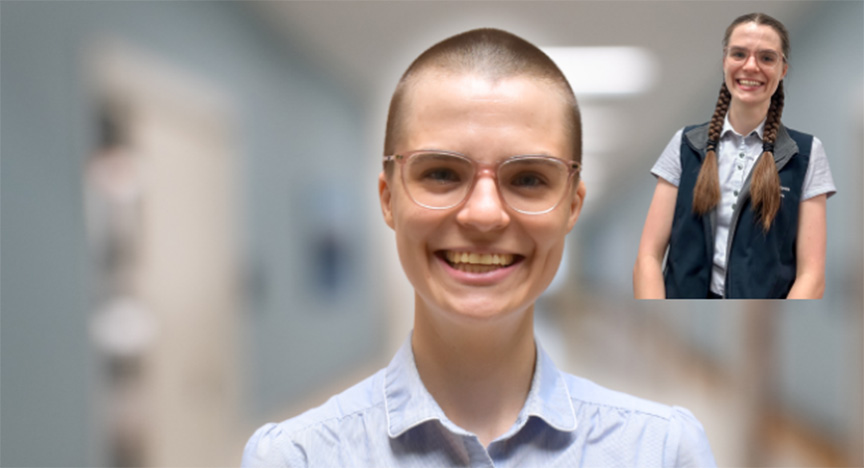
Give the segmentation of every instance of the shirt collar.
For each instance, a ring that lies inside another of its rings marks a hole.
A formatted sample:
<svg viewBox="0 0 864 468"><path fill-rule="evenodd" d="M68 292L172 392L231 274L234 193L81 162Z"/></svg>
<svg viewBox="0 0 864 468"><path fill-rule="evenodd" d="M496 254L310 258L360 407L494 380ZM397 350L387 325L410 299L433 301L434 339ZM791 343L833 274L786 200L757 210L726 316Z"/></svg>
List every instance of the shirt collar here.
<svg viewBox="0 0 864 468"><path fill-rule="evenodd" d="M412 428L428 421L437 420L452 432L464 435L469 434L452 423L422 383L416 367L410 335L385 370L384 394L389 436L395 438ZM577 420L568 388L564 377L541 347L537 344L537 357L535 370L528 396L515 424L502 438L507 438L518 432L531 416L537 417L556 430L567 432L575 430L577 426Z"/></svg>
<svg viewBox="0 0 864 468"><path fill-rule="evenodd" d="M398 437L406 431L424 422L432 420L446 421L446 416L423 385L416 367L411 344L410 334L386 369L384 383L384 395L388 435L392 438Z"/></svg>
<svg viewBox="0 0 864 468"><path fill-rule="evenodd" d="M728 112L724 119L724 123L721 132L721 138L727 134L727 132L731 132L736 135L742 136L735 131L730 122ZM748 136L756 133L760 139L763 139L764 131L764 127L767 120L767 116L757 127L757 128L750 132Z"/></svg>

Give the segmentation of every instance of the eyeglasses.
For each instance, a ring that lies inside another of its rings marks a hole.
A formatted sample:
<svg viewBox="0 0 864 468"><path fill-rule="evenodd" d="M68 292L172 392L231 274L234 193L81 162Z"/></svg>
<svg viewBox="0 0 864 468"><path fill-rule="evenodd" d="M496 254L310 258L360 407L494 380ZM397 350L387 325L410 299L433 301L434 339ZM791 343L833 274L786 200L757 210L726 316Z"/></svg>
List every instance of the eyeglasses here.
<svg viewBox="0 0 864 468"><path fill-rule="evenodd" d="M552 211L566 196L573 176L580 171L580 164L574 161L566 161L555 157L540 155L523 155L507 158L493 165L481 164L459 153L435 150L420 150L401 154L387 155L382 158L385 164L394 161L400 163L401 177L407 193L416 204L429 209L440 210L452 208L464 202L473 189L479 174L486 172L494 176L499 195L505 204L515 211L525 214L542 214Z"/></svg>
<svg viewBox="0 0 864 468"><path fill-rule="evenodd" d="M769 49L751 51L745 48L739 47L730 47L725 50L725 57L735 63L745 63L752 54L755 57L757 62L760 66L772 67L777 65L781 60L785 61L785 55L781 54L776 51Z"/></svg>

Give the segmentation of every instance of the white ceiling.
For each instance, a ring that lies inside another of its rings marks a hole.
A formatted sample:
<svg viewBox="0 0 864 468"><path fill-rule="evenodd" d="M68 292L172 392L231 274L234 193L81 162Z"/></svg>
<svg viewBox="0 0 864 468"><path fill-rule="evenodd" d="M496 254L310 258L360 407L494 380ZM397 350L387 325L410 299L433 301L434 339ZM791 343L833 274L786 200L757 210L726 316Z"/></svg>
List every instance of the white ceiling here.
<svg viewBox="0 0 864 468"><path fill-rule="evenodd" d="M721 40L726 26L737 16L754 11L764 11L785 23L793 39L792 58L794 64L794 30L817 4L810 2L705 2L695 1L575 2L250 2L257 15L294 49L331 74L366 106L371 119L381 121L369 129L382 129L388 98L405 67L424 49L453 34L479 27L497 27L517 34L540 46L643 46L657 58L659 75L653 88L644 94L617 98L578 97L583 110L585 146L604 150L585 154L585 178L594 196L610 185L626 183L633 177L645 177L651 164L675 130L686 124L708 120L721 79Z"/></svg>

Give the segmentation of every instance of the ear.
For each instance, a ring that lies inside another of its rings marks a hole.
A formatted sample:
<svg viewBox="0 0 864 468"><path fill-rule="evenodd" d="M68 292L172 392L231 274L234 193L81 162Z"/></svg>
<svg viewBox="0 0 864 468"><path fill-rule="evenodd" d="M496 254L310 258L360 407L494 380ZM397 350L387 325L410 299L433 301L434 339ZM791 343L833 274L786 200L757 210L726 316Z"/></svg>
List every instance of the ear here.
<svg viewBox="0 0 864 468"><path fill-rule="evenodd" d="M786 74L788 70L788 63L784 62L783 67L783 71L781 75L780 80L786 79L785 78Z"/></svg>
<svg viewBox="0 0 864 468"><path fill-rule="evenodd" d="M570 211L568 221L568 232L573 228L581 212L586 194L586 187L582 179L580 179L575 190L573 190L570 202Z"/></svg>
<svg viewBox="0 0 864 468"><path fill-rule="evenodd" d="M392 194L387 177L384 171L379 174L378 189L382 212L386 224L392 229L394 228L392 209Z"/></svg>

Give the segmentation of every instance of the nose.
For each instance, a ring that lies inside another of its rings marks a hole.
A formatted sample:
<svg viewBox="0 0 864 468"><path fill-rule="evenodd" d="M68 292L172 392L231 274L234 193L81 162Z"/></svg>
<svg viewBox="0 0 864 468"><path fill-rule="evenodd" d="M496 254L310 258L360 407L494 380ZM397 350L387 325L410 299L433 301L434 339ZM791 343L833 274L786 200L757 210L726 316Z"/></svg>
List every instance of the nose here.
<svg viewBox="0 0 864 468"><path fill-rule="evenodd" d="M481 232L492 232L506 227L510 221L510 216L505 207L498 191L497 185L493 177L489 175L485 175L478 178L468 198L460 208L457 214L457 223L466 226Z"/></svg>
<svg viewBox="0 0 864 468"><path fill-rule="evenodd" d="M759 69L757 61L756 54L754 53L749 53L747 59L746 57L743 69L753 70L757 70Z"/></svg>

